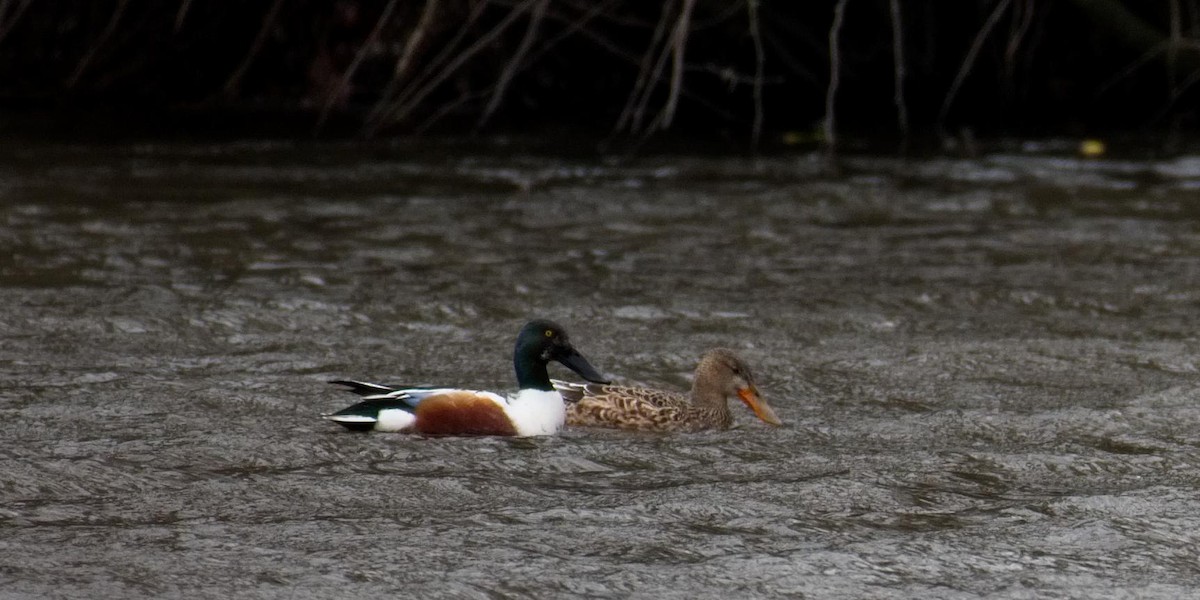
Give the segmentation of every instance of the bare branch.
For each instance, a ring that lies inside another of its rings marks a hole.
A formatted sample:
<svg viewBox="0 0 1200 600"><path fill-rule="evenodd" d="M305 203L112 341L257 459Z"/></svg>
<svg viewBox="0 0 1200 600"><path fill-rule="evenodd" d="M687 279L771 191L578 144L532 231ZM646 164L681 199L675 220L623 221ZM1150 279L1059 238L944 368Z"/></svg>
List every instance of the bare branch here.
<svg viewBox="0 0 1200 600"><path fill-rule="evenodd" d="M628 126L630 130L636 130L640 128L641 115L644 110L645 103L642 99L643 90L647 88L651 70L655 69L656 73L654 78L656 82L660 71L658 67L652 67L653 58L656 54L656 49L665 35L667 20L670 9L673 5L673 1L668 1L663 4L662 12L649 45L643 55L637 79L615 127L617 131L623 130ZM662 65L663 54L658 54L659 58L657 65Z"/></svg>
<svg viewBox="0 0 1200 600"><path fill-rule="evenodd" d="M435 89L478 53L487 47L501 34L526 10L530 7L535 0L528 0L523 4L524 10L513 10L496 24L492 29L480 36L469 46L460 52L444 67L435 75L422 85L416 88L413 92L404 94L388 108L386 114L393 120L400 121L404 119Z"/></svg>
<svg viewBox="0 0 1200 600"><path fill-rule="evenodd" d="M364 134L373 135L382 123L382 115L396 94L396 90L405 80L415 57L428 33L439 5L439 0L427 0L418 23L408 37L403 50L396 63L392 76L364 121ZM463 25L462 33L468 29L469 23Z"/></svg>
<svg viewBox="0 0 1200 600"><path fill-rule="evenodd" d="M66 88L72 88L77 84L79 79L93 60L99 48L103 46L116 29L116 27L120 21L129 0L119 0L105 28L80 61L72 75L67 79Z"/></svg>
<svg viewBox="0 0 1200 600"><path fill-rule="evenodd" d="M548 10L547 15L550 19L556 19L568 23L566 27L555 36L548 39L528 61L530 63L534 62L543 55L550 51L561 41L571 36L582 33L586 35L585 26L598 16L604 15L604 11L621 0L606 0L602 2L592 2L582 17L570 20L559 16L552 11Z"/></svg>
<svg viewBox="0 0 1200 600"><path fill-rule="evenodd" d="M1166 117L1171 110L1186 93L1194 86L1200 83L1200 71L1194 71L1185 78L1170 90L1170 94L1168 99L1163 106L1150 120L1153 121L1158 121Z"/></svg>
<svg viewBox="0 0 1200 600"><path fill-rule="evenodd" d="M684 57L692 13L696 0L683 0L683 4L673 37L672 50L672 75L667 102L661 112L660 127L666 129L671 124L678 101L679 93L684 73Z"/></svg>
<svg viewBox="0 0 1200 600"><path fill-rule="evenodd" d="M433 113L426 117L422 123L413 127L412 132L415 135L422 135L431 128L441 119L447 115L461 108L486 96L488 92L482 91L475 92L463 92L458 99L451 102L442 103Z"/></svg>
<svg viewBox="0 0 1200 600"><path fill-rule="evenodd" d="M904 87L906 75L906 64L904 52L902 19L900 9L899 0L890 0L890 7L893 43L894 104L896 108L898 127L906 144L909 136L908 112L905 98Z"/></svg>
<svg viewBox="0 0 1200 600"><path fill-rule="evenodd" d="M263 22L255 39L243 60L226 82L223 88L224 95L228 98L236 96L241 80L262 48L281 10L284 0L275 0L264 17Z"/></svg>
<svg viewBox="0 0 1200 600"><path fill-rule="evenodd" d="M1167 62L1168 90L1176 89L1177 72L1179 49L1183 39L1182 30L1182 11L1178 0L1168 0L1170 16L1170 41L1167 50Z"/></svg>
<svg viewBox="0 0 1200 600"><path fill-rule="evenodd" d="M1107 92L1121 80L1132 75L1137 70L1155 60L1158 56L1166 51L1167 42L1162 42L1148 49L1136 59L1130 62L1128 66L1112 76L1097 88L1096 95L1101 95Z"/></svg>
<svg viewBox="0 0 1200 600"><path fill-rule="evenodd" d="M808 68L804 61L793 54L790 38L781 40L781 35L768 30L763 32L765 41L772 51L772 55L777 62L813 89L823 89L824 80Z"/></svg>
<svg viewBox="0 0 1200 600"><path fill-rule="evenodd" d="M478 0L473 3L467 19L463 22L454 36L443 46L442 50L429 61L421 72L413 78L414 85L427 80L437 74L445 63L455 57L460 43L469 37L472 32L472 27L480 18L487 7L491 4L490 0ZM404 101L405 97L402 93L396 100L397 103ZM397 63L397 74L399 73L400 63Z"/></svg>
<svg viewBox="0 0 1200 600"><path fill-rule="evenodd" d="M1010 98L1014 96L1017 55L1026 35L1032 26L1036 10L1036 0L1021 0L1014 8L1014 16L1017 21L1017 26L1010 36L1005 48L1004 61L1004 80L1009 91Z"/></svg>
<svg viewBox="0 0 1200 600"><path fill-rule="evenodd" d="M961 86L974 63L982 47L983 43L997 23L1004 12L1011 3L1011 0L1000 0L976 36L945 98L937 119L937 127L941 130L947 117L951 106Z"/></svg>
<svg viewBox="0 0 1200 600"><path fill-rule="evenodd" d="M190 9L191 1L193 0L182 0L175 19L174 28L175 33L179 33L181 30L186 16Z"/></svg>
<svg viewBox="0 0 1200 600"><path fill-rule="evenodd" d="M360 46L354 58L333 88L328 91L316 124L318 130L324 125L333 107L349 87L351 81L367 54L375 45L384 27L390 18L397 4L397 0L390 0L384 8L374 27Z"/></svg>
<svg viewBox="0 0 1200 600"><path fill-rule="evenodd" d="M421 44L428 31L438 7L439 0L428 0L424 7L420 20L406 42L404 50L398 59L393 72L394 77L402 79L407 72L415 55L417 47Z"/></svg>
<svg viewBox="0 0 1200 600"><path fill-rule="evenodd" d="M829 37L830 77L826 95L825 108L824 133L826 144L826 159L831 166L836 156L837 146L835 101L837 90L840 84L840 31L843 25L845 10L848 0L838 0L834 8L833 20L830 28Z"/></svg>
<svg viewBox="0 0 1200 600"><path fill-rule="evenodd" d="M675 20L675 24L654 66L651 79L655 82L660 81L668 58L672 59L672 72L668 87L668 95L667 100L651 122L643 129L640 125L653 94L654 88L642 89L642 95L634 114L631 132L641 131L645 136L657 129L667 129L673 119L674 113L682 87L683 76L685 71L683 58L690 26L690 20L695 0L684 0L679 15Z"/></svg>
<svg viewBox="0 0 1200 600"><path fill-rule="evenodd" d="M397 64L397 69L376 105L368 116L365 129L368 134L374 134L376 130L390 120L397 120L389 115L408 100L421 87L423 83L436 76L440 67L454 55L462 41L473 31L472 26L481 16L489 4L490 0L478 0L473 5L467 19L461 24L453 38L443 45L442 50L429 61L421 72L408 81L400 70L401 66L408 68L408 63L402 64L407 58L407 45L405 54ZM422 18L423 24L425 16L432 14L431 6L426 4L426 11Z"/></svg>
<svg viewBox="0 0 1200 600"><path fill-rule="evenodd" d="M546 11L548 0L538 0L534 6L530 16L530 22L518 47L502 72L494 88L491 98L481 114L476 126L478 128L482 128L498 107L504 96L508 87L533 43Z"/></svg>
<svg viewBox="0 0 1200 600"><path fill-rule="evenodd" d="M31 4L33 0L22 0L20 4L16 7L8 17L6 23L0 21L0 41L2 41L15 26L25 11ZM10 0L3 0L0 4L0 20L4 19L7 12Z"/></svg>
<svg viewBox="0 0 1200 600"><path fill-rule="evenodd" d="M765 67L765 54L762 37L760 33L758 13L759 0L747 0L747 8L750 34L752 39L755 51L755 73L753 83L753 92L754 112L751 136L751 148L757 150L760 142L764 117L762 95Z"/></svg>
<svg viewBox="0 0 1200 600"><path fill-rule="evenodd" d="M603 2L590 5L587 15L581 19L568 19L556 13L551 5L546 18L566 22L569 26L539 50L536 56L551 50L553 44L570 35L577 34L594 43L599 48L633 65L638 65L640 60L644 55L640 56L621 47L617 42L605 37L595 30L583 27L595 16L605 16L604 11L621 0L607 0ZM733 113L720 107L706 97L689 91L686 86L681 86L680 95L692 103L710 110L724 120L732 122L738 120ZM685 72L697 71L710 72L722 77L730 77L727 69L708 66L684 66ZM751 81L751 76L740 76L735 72L732 77L736 81ZM764 78L764 82L769 81L781 81L780 79L768 80Z"/></svg>

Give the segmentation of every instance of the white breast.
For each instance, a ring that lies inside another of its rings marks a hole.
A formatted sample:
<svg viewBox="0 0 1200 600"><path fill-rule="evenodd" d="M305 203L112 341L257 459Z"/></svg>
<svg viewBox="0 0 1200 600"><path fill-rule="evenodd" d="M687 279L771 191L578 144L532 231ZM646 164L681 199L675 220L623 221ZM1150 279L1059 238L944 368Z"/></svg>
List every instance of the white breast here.
<svg viewBox="0 0 1200 600"><path fill-rule="evenodd" d="M565 425L566 413L562 398L557 391L522 390L516 396L509 399L506 411L519 436L554 435Z"/></svg>

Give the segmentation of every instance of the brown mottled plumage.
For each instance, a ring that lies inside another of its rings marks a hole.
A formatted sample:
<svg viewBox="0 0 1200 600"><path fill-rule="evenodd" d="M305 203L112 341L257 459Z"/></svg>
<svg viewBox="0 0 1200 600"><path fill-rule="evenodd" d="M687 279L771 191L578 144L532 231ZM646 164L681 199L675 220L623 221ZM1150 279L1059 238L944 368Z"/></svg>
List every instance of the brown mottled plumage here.
<svg viewBox="0 0 1200 600"><path fill-rule="evenodd" d="M727 430L733 421L727 402L728 397L740 398L764 422L774 425L782 424L771 408L758 393L749 367L730 350L718 348L705 352L696 369L691 393L681 393L645 388L586 383L551 381L567 403L567 424L653 431L695 431L714 428Z"/></svg>

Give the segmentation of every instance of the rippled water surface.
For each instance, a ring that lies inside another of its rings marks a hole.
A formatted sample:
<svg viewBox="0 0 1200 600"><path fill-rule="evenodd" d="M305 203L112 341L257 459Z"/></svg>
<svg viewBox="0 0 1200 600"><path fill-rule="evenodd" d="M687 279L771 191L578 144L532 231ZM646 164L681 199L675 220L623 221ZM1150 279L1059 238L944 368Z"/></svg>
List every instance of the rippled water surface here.
<svg viewBox="0 0 1200 600"><path fill-rule="evenodd" d="M1089 162L1019 151L972 160L852 159L842 177L826 177L807 156L744 160L669 157L610 163L447 144L420 148L230 144L0 148L0 370L0 596L7 598L396 598L1182 598L1200 589L1200 395L1196 328L1200 294L1200 159ZM739 408L732 431L668 436L579 430L543 439L445 438L349 433L316 417L354 401L324 381L343 377L512 389L511 343L522 322L537 315L561 321L593 364L620 381L684 388L699 353L715 345L734 347L751 363L787 428L770 429Z"/></svg>

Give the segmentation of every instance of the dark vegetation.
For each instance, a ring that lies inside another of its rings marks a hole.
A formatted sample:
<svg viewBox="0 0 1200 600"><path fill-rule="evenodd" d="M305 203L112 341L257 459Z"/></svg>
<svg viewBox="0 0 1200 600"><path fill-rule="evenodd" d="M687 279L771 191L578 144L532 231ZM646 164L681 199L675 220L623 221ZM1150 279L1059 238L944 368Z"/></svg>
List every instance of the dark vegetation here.
<svg viewBox="0 0 1200 600"><path fill-rule="evenodd" d="M1195 124L1200 66L1200 0L658 0L262 0L231 2L124 0L0 0L0 117L0 127L34 114L53 120L72 113L122 123L163 116L235 124L252 130L277 125L296 135L384 135L438 132L585 130L601 136L635 139L663 133L724 137L749 144L782 139L832 143L838 133L900 139L919 136L1089 134L1096 132L1182 130Z"/></svg>

